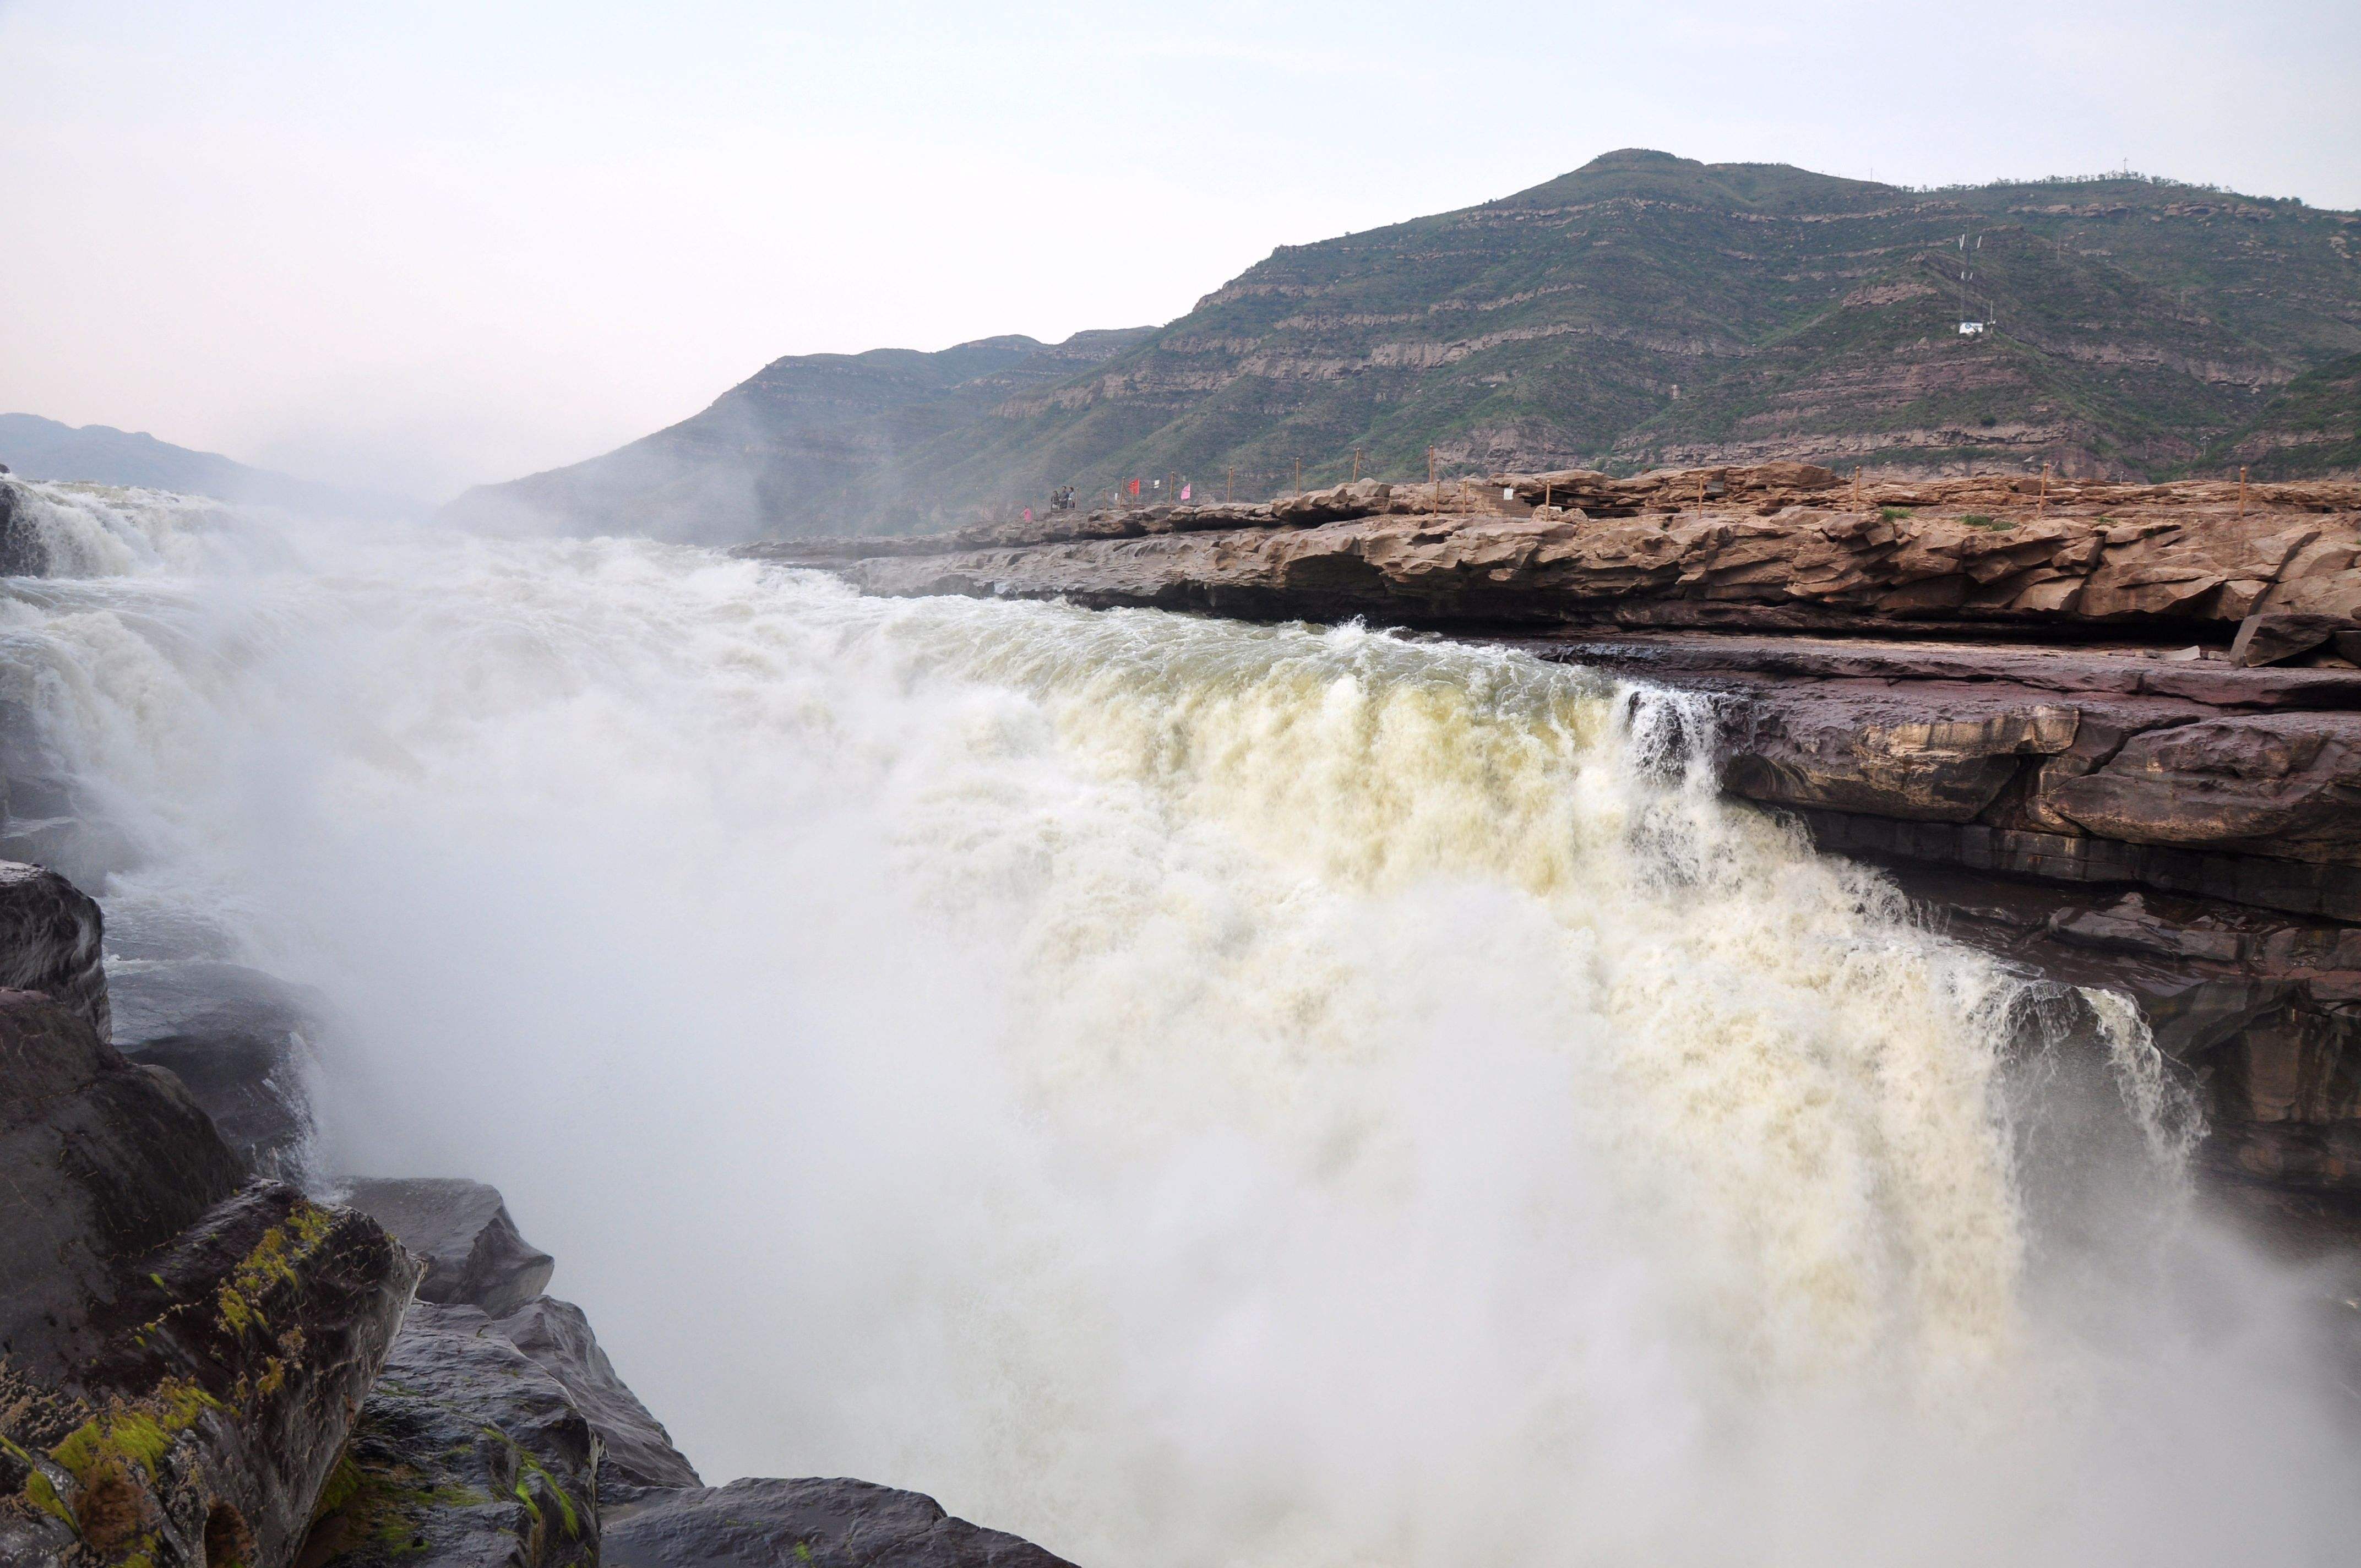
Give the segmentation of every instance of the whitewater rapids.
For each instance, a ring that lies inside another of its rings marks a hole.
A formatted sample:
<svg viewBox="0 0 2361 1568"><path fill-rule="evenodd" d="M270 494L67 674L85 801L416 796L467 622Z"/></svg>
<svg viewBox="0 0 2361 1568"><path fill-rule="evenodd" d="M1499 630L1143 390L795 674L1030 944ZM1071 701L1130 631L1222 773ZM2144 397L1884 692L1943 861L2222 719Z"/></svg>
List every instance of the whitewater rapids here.
<svg viewBox="0 0 2361 1568"><path fill-rule="evenodd" d="M1715 793L1690 701L1510 653L1375 633L962 600L869 601L827 579L636 541L502 542L259 520L146 493L37 485L40 524L77 576L0 583L0 697L27 707L123 850L101 894L117 939L181 940L319 988L334 1008L320 1069L328 1168L497 1183L631 1381L707 1475L840 1474L914 1487L1087 1565L2343 1561L2361 1523L2356 1442L2295 1282L2209 1233L2189 1213L2169 1083L2121 1004L2089 997L2079 1043L2048 992L1914 924L1886 885ZM2060 1051L2106 1052L2125 1092L2106 1179L2048 1169Z"/></svg>

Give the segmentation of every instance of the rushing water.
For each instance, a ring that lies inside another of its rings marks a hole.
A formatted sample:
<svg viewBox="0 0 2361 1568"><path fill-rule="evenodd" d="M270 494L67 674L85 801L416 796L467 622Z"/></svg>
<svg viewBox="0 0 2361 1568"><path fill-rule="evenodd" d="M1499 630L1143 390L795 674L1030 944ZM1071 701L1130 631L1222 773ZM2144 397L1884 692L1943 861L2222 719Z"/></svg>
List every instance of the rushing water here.
<svg viewBox="0 0 2361 1568"><path fill-rule="evenodd" d="M326 994L325 1146L339 1169L491 1179L706 1475L845 1473L911 1486L1089 1564L2338 1562L2361 1529L2360 1453L2294 1283L2202 1228L2185 1211L2186 1121L2137 1022L2115 999L2045 991L1915 926L1885 886L1714 794L1686 700L1506 653L1382 635L961 600L867 601L825 579L634 541L502 543L263 523L151 495L38 487L45 526L87 576L5 585L0 696L29 707L123 846L104 902L125 934L185 932Z"/></svg>

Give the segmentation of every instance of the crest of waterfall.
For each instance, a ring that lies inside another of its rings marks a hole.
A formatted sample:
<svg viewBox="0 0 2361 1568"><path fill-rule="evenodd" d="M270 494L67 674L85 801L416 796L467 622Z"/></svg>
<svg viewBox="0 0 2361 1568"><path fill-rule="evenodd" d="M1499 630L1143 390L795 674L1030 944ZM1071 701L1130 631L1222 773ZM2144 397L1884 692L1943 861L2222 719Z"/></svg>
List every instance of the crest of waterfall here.
<svg viewBox="0 0 2361 1568"><path fill-rule="evenodd" d="M1697 700L1492 650L1346 627L1266 626L1038 604L862 599L827 579L636 541L505 542L288 523L135 493L34 487L65 573L0 584L0 686L113 836L103 894L116 939L225 952L317 988L335 1006L317 1088L327 1161L351 1172L476 1176L500 1184L631 1379L708 1474L855 1474L913 1486L1085 1563L2205 1562L2351 1539L2353 1439L2301 1374L2312 1347L2278 1277L2202 1230L2185 1200L2194 1113L2125 1001L2045 984L1924 930L1888 884L1715 791L1711 713ZM2247 1326L2228 1344L2182 1310L2200 1297Z"/></svg>

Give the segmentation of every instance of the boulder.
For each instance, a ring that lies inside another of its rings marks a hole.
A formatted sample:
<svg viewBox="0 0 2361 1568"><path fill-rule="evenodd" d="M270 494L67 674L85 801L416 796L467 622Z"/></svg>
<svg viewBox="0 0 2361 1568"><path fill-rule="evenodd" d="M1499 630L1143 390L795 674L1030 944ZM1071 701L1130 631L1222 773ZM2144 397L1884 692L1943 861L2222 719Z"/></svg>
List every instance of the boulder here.
<svg viewBox="0 0 2361 1568"><path fill-rule="evenodd" d="M351 1211L323 1208L280 1182L242 1180L240 1164L170 1074L126 1061L78 1014L32 992L0 992L0 1561L35 1564L144 1562L150 1568L197 1568L235 1562L272 1568L288 1563L396 1328L416 1268L378 1225Z"/></svg>
<svg viewBox="0 0 2361 1568"><path fill-rule="evenodd" d="M669 1433L616 1373L578 1306L542 1295L506 1316L490 1321L490 1329L558 1381L600 1438L604 1456L598 1465L599 1496L608 1502L650 1488L697 1487L702 1483L691 1464L674 1447Z"/></svg>
<svg viewBox="0 0 2361 1568"><path fill-rule="evenodd" d="M421 1302L413 1306L355 1424L348 1451L326 1486L302 1558L303 1568L371 1568L400 1563L411 1568L588 1568L599 1561L598 1436L558 1381L500 1334L480 1310Z"/></svg>
<svg viewBox="0 0 2361 1568"><path fill-rule="evenodd" d="M1064 1560L1016 1537L950 1517L931 1497L854 1480L809 1478L742 1480L723 1487L674 1493L609 1523L603 1545L607 1568L1063 1568Z"/></svg>
<svg viewBox="0 0 2361 1568"><path fill-rule="evenodd" d="M64 877L41 866L0 861L0 989L41 992L83 1018L102 1041L112 1038L112 1020L106 976L102 962L103 918L99 906Z"/></svg>
<svg viewBox="0 0 2361 1568"><path fill-rule="evenodd" d="M2231 663L2243 667L2268 666L2312 652L2338 636L2355 630L2352 620L2339 616L2277 611L2253 613L2242 620L2230 652Z"/></svg>
<svg viewBox="0 0 2361 1568"><path fill-rule="evenodd" d="M1300 493L1268 502L1271 517L1280 524L1305 526L1364 517L1386 510L1391 500L1392 487L1385 482L1366 479L1340 484L1326 489Z"/></svg>
<svg viewBox="0 0 2361 1568"><path fill-rule="evenodd" d="M155 961L118 961L110 968L116 1043L134 1060L168 1069L181 1079L232 1146L258 1171L300 1180L313 1174L310 1148L315 1127L311 1089L320 1003L313 994L252 968L210 960Z"/></svg>
<svg viewBox="0 0 2361 1568"><path fill-rule="evenodd" d="M379 1223L426 1265L418 1296L426 1302L472 1305L496 1317L515 1312L544 1289L554 1273L554 1259L523 1241L497 1189L465 1179L361 1179L354 1181L345 1201Z"/></svg>

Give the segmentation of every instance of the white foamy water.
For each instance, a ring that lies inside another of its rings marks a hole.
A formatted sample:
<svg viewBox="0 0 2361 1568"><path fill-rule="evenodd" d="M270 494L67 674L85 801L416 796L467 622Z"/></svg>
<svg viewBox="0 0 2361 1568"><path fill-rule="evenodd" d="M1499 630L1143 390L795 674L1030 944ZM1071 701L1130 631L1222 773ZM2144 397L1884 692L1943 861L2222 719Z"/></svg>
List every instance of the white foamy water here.
<svg viewBox="0 0 2361 1568"><path fill-rule="evenodd" d="M2118 1091L2123 1154L2104 1181L2048 1169L2049 1060L2037 989L1911 925L1888 890L1713 795L1684 701L1508 654L1378 635L957 600L873 602L823 579L634 542L508 543L302 531L282 558L179 555L171 524L114 521L155 546L113 578L7 586L0 696L33 706L140 857L105 890L110 915L212 914L247 960L323 989L338 1009L324 1063L330 1154L358 1172L472 1175L500 1184L631 1380L713 1482L741 1474L849 1474L917 1488L1088 1564L2330 1562L2361 1524L2355 1444L2290 1286L2183 1214L2184 1123L2138 1024L2101 994L2083 1048Z"/></svg>

